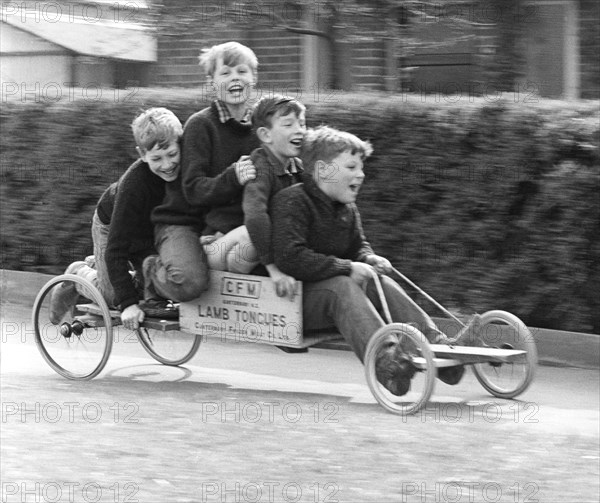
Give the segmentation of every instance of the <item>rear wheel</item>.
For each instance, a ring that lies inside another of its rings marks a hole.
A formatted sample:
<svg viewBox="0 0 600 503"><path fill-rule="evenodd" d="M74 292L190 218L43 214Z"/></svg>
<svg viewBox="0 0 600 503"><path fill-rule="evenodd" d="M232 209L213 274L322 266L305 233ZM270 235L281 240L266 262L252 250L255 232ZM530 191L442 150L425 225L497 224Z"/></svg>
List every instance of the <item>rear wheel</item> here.
<svg viewBox="0 0 600 503"><path fill-rule="evenodd" d="M409 415L415 413L425 405L433 392L437 371L434 362L434 355L425 336L415 328L410 325L398 323L393 323L381 328L373 335L368 344L364 359L366 378L370 389L376 400L388 411L400 415ZM404 356L416 371L411 380L409 392L402 396L396 396L386 389L378 380L376 376L376 363L384 350L389 344L391 338L397 340L402 347Z"/></svg>
<svg viewBox="0 0 600 503"><path fill-rule="evenodd" d="M491 362L475 364L473 368L476 378L489 393L500 398L513 398L524 392L532 382L537 364L537 348L531 332L521 320L512 314L504 311L497 310L487 312L482 315L482 325L480 333L481 345L487 347L506 349L522 350L527 353L508 363Z"/></svg>
<svg viewBox="0 0 600 503"><path fill-rule="evenodd" d="M164 322L166 325L161 325L163 322L156 320L149 320L141 327L137 331L138 338L143 347L154 359L163 364L174 366L183 365L194 357L202 341L202 336L168 328L169 322Z"/></svg>
<svg viewBox="0 0 600 503"><path fill-rule="evenodd" d="M80 380L88 380L99 374L106 364L112 350L113 338L111 319L108 307L99 291L92 283L76 275L65 274L52 279L42 287L35 300L33 310L33 321L36 343L43 357L56 372L69 379ZM76 300L81 296L97 304L102 315L89 315L78 313L74 307L58 315L55 306L51 306L52 295L59 295Z"/></svg>

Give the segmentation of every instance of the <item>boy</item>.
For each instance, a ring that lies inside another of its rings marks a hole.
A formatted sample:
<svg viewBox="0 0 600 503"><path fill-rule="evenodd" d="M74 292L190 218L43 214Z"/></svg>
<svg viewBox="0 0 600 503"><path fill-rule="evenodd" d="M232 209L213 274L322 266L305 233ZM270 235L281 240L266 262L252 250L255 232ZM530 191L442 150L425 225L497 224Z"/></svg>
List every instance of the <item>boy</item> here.
<svg viewBox="0 0 600 503"><path fill-rule="evenodd" d="M258 258L265 267L276 286L277 294L281 296L289 295L293 300L295 293L295 278L280 271L274 262L272 243L272 224L270 214L271 201L275 194L283 189L301 181L303 169L299 156L303 139L306 132L305 107L297 100L277 95L260 99L254 109L252 120L257 135L261 143L261 147L252 152L251 159L257 171L257 177L246 185L244 192L243 205L244 222L251 241L256 250Z"/></svg>
<svg viewBox="0 0 600 503"><path fill-rule="evenodd" d="M197 298L208 286L207 258L199 239L206 245L220 236L216 232L226 233L239 226L241 202L243 186L257 175L248 155L259 145L250 121L251 110L248 105L251 91L256 83L258 62L252 50L236 42L228 42L204 50L199 61L217 94L217 99L207 108L191 116L184 125L181 175L179 181L168 185L163 203L153 211L152 219L155 225L155 238L159 256L149 257L144 264L144 272L148 274L158 294L181 302Z"/></svg>
<svg viewBox="0 0 600 503"><path fill-rule="evenodd" d="M215 217L222 211L226 211L230 218L220 220L228 223L227 228L217 228L218 233L223 235L205 246L209 267L212 269L243 273L249 273L257 264L262 263L275 283L277 293L281 296L289 295L293 299L296 281L291 277L282 273L273 262L273 256L271 242L271 220L269 214L269 208L272 197L278 191L301 181L302 166L299 158L301 143L306 129L305 122L305 107L296 100L278 95L263 98L254 106L251 123L262 146L253 151L250 158L257 171L257 177L245 185L242 204L238 208L237 220L230 206L212 209ZM228 228L239 225L229 232Z"/></svg>
<svg viewBox="0 0 600 503"><path fill-rule="evenodd" d="M302 147L304 167L307 173L303 183L283 190L275 196L272 210L275 263L282 272L303 281L303 317L305 330L336 327L362 362L369 338L385 323L376 309L379 302L372 277L392 269L388 260L375 254L364 236L359 214L355 202L364 179L363 162L372 152L371 145L352 135L326 126L307 132ZM382 275L381 283L393 320L416 325L430 341L438 343L448 341L424 311L412 301L402 289L388 277ZM410 389L410 380L416 369L404 359L398 341L390 341L389 347L379 358L376 365L378 380L394 395L403 395ZM464 366L440 369L437 376L449 384L456 384L464 372ZM470 325L458 335L462 337L474 327Z"/></svg>
<svg viewBox="0 0 600 503"><path fill-rule="evenodd" d="M121 310L121 320L126 328L137 329L145 316L144 308L151 315L166 316L173 313L162 302L163 307L141 303L137 286L128 269L131 263L140 278L142 262L147 256L155 253L153 231L150 215L155 206L162 202L167 184L174 181L179 174L180 150L179 143L183 130L179 119L170 111L164 108L151 108L140 114L131 124L139 157L120 178L105 191L99 201L92 220L95 268L84 262L73 262L64 273L76 274L86 278L96 285L108 304ZM73 307L79 296L74 284L65 281L51 292L51 321L58 324L64 315Z"/></svg>

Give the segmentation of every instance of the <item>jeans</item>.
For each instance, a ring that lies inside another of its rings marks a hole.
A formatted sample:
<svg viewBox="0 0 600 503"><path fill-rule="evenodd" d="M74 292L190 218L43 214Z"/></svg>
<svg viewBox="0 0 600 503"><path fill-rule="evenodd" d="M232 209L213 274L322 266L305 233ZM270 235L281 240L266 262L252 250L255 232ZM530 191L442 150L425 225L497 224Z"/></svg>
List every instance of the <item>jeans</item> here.
<svg viewBox="0 0 600 503"><path fill-rule="evenodd" d="M93 247L95 262L95 269L96 273L94 278L92 273L93 269L86 274L82 271L78 274L84 275L96 286L110 307L114 305L114 299L115 295L113 287L110 282L106 262L106 253L109 229L109 225L103 224L100 219L96 210L93 216L91 230L93 242Z"/></svg>
<svg viewBox="0 0 600 503"><path fill-rule="evenodd" d="M370 281L365 293L357 283L348 276L336 276L327 280L303 283L303 321L305 330L314 330L335 327L351 346L362 363L369 340L377 330L387 324L378 311L381 305L373 279ZM381 276L381 283L384 294L387 301L392 321L413 324L426 335L437 330L433 321L406 293L401 287L388 277Z"/></svg>
<svg viewBox="0 0 600 503"><path fill-rule="evenodd" d="M242 274L249 274L260 262L255 248L250 239L246 226L240 226L204 245L203 248L207 256L209 268L213 270L227 271Z"/></svg>
<svg viewBox="0 0 600 503"><path fill-rule="evenodd" d="M190 301L198 297L207 289L209 280L207 259L199 240L200 235L192 226L157 224L155 228L155 243L158 254L151 266L145 269L144 274L150 277L145 278L146 285L150 282L155 290L161 297L180 302Z"/></svg>

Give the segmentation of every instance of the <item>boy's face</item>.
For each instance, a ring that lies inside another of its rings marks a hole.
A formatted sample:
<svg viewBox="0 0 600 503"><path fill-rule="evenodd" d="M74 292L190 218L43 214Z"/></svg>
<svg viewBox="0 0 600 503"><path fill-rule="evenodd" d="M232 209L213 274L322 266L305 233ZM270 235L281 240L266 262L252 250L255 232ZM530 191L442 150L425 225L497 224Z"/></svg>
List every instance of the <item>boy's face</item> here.
<svg viewBox="0 0 600 503"><path fill-rule="evenodd" d="M180 151L179 141L173 140L164 148L160 148L158 143L151 149L145 151L138 148L138 152L142 160L148 164L151 171L165 181L170 182L175 180L179 173Z"/></svg>
<svg viewBox="0 0 600 503"><path fill-rule="evenodd" d="M229 105L237 105L244 104L250 97L252 87L255 82L255 75L248 63L242 61L237 64L230 66L224 64L223 59L219 58L217 61L212 81L217 91L217 95L220 100Z"/></svg>
<svg viewBox="0 0 600 503"><path fill-rule="evenodd" d="M315 177L317 184L332 200L346 204L355 202L357 198L360 188L364 180L363 161L360 152L353 154L349 151L344 151L328 163L319 160L315 165Z"/></svg>
<svg viewBox="0 0 600 503"><path fill-rule="evenodd" d="M283 162L290 157L299 157L303 138L306 132L305 114L302 112L298 115L293 111L285 115L276 114L273 118L271 128L259 128L263 131L258 135L262 142L268 146L275 156Z"/></svg>

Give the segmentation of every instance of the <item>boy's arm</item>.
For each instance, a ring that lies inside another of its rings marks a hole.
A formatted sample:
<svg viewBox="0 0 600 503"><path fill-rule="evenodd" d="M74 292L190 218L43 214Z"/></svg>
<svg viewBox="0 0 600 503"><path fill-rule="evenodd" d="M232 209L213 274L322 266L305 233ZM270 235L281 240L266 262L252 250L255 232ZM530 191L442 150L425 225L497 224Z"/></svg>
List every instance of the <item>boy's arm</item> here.
<svg viewBox="0 0 600 503"><path fill-rule="evenodd" d="M266 266L274 262L272 246L272 227L271 218L269 214L269 201L272 188L272 180L268 168L257 163L257 178L247 183L244 189L244 193L242 205L244 216L244 223L247 229L252 243L256 249L261 263Z"/></svg>
<svg viewBox="0 0 600 503"><path fill-rule="evenodd" d="M360 262L364 262L374 267L375 271L380 274L387 274L392 270L392 266L388 259L375 254L364 234L360 214L356 205L353 205L353 211L355 218L355 246L357 250L356 256L356 260Z"/></svg>
<svg viewBox="0 0 600 503"><path fill-rule="evenodd" d="M211 176L211 166L213 160L215 144L210 132L210 125L207 118L199 117L191 119L185 127L182 140L182 155L181 172L183 193L187 201L192 205L207 206L224 204L240 193L241 187L235 172L236 161L215 176Z"/></svg>
<svg viewBox="0 0 600 503"><path fill-rule="evenodd" d="M145 214L144 204L139 192L140 187L132 187L127 183L120 185L115 198L114 207L110 224L105 257L109 279L115 294L115 303L120 310L139 302L139 295L129 271L129 253L131 242L131 229L135 229L138 225L140 216Z"/></svg>
<svg viewBox="0 0 600 503"><path fill-rule="evenodd" d="M353 203L352 208L354 216L354 223L355 227L354 229L353 250L355 250L355 260L359 262L367 262L367 258L371 255L375 254L370 244L366 239L363 228L360 214L357 207Z"/></svg>
<svg viewBox="0 0 600 503"><path fill-rule="evenodd" d="M352 261L316 252L308 247L308 237L311 231L311 218L310 209L302 195L301 191L285 189L281 191L274 197L272 210L273 230L273 242L275 263L281 271L299 280L306 281L318 281L341 275L349 276L352 271Z"/></svg>

